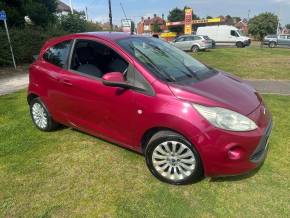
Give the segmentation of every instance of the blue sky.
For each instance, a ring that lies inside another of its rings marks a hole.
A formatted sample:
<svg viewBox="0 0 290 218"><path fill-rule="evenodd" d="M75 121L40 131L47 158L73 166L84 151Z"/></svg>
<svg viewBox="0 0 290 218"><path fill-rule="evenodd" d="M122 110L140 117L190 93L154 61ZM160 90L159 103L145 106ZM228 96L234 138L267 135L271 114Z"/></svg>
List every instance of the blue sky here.
<svg viewBox="0 0 290 218"><path fill-rule="evenodd" d="M120 25L120 21L124 16L120 6L120 2L122 3L128 17L138 22L142 16L146 17L151 16L155 13L161 16L162 12L166 17L170 9L177 7L183 8L186 5L192 7L195 13L200 17L225 15L229 14L232 16L248 17L248 12L250 9L250 17L266 11L272 12L276 14L280 13L280 19L282 24L290 23L290 0L111 0L112 4L113 22ZM87 6L89 18L95 21L104 22L108 22L108 0L72 0L73 7L77 10L84 10ZM69 3L69 0L62 0L66 3Z"/></svg>

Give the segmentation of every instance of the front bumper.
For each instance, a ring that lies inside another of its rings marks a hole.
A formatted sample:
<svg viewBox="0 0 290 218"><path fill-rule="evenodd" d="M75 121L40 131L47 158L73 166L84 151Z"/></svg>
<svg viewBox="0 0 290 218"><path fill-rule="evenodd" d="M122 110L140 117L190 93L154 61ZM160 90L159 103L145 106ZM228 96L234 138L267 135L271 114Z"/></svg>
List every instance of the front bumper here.
<svg viewBox="0 0 290 218"><path fill-rule="evenodd" d="M226 131L214 128L206 133L202 138L197 137L192 140L196 142L196 146L200 154L203 163L205 175L209 177L228 176L244 174L257 168L262 164L267 155L268 147L268 141L272 128L272 119L269 111L265 112L265 107L262 103L257 109L248 116L257 123L258 127L256 130L247 132L236 132ZM237 158L233 158L230 153L238 154Z"/></svg>
<svg viewBox="0 0 290 218"><path fill-rule="evenodd" d="M251 44L251 39L247 39L249 40L244 41L244 45L246 46L250 46Z"/></svg>

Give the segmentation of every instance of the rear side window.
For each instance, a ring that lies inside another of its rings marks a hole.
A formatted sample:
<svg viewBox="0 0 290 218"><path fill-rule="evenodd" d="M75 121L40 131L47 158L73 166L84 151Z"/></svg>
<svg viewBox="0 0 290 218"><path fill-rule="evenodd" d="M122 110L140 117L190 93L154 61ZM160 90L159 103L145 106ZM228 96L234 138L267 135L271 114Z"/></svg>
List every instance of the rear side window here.
<svg viewBox="0 0 290 218"><path fill-rule="evenodd" d="M58 66L62 68L66 68L67 66L67 62L71 44L72 40L67 40L69 41L64 41L60 43L55 45L47 50L44 54L43 56L44 60L54 65Z"/></svg>
<svg viewBox="0 0 290 218"><path fill-rule="evenodd" d="M185 40L185 37L180 37L176 39L176 42L181 42Z"/></svg>

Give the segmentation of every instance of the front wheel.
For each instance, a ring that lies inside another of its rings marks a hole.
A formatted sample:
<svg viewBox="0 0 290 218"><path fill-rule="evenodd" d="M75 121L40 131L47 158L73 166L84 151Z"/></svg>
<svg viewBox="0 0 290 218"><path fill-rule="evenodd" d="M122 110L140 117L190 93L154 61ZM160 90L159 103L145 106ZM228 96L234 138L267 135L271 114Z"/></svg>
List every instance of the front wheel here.
<svg viewBox="0 0 290 218"><path fill-rule="evenodd" d="M40 98L34 98L30 103L30 112L32 120L36 127L42 131L51 131L55 129L58 125L52 118L46 107L42 101L41 102Z"/></svg>
<svg viewBox="0 0 290 218"><path fill-rule="evenodd" d="M203 169L201 161L199 155L193 146L182 136L173 132L169 131L163 131L154 135L149 142L145 151L146 162L148 167L152 174L160 180L167 183L177 185L181 185L188 184L199 181L203 176Z"/></svg>
<svg viewBox="0 0 290 218"><path fill-rule="evenodd" d="M275 48L276 46L276 42L270 42L269 44L269 48Z"/></svg>
<svg viewBox="0 0 290 218"><path fill-rule="evenodd" d="M199 51L199 47L195 45L193 46L192 46L191 50L194 54L195 53Z"/></svg>
<svg viewBox="0 0 290 218"><path fill-rule="evenodd" d="M244 46L245 45L241 42L237 42L236 45L238 48L243 48Z"/></svg>

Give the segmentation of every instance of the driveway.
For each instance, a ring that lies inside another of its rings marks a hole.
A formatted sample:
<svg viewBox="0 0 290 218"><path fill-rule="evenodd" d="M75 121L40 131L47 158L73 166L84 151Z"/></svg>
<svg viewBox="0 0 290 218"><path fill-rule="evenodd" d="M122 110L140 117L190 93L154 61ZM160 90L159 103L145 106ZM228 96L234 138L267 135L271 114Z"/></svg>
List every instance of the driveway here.
<svg viewBox="0 0 290 218"><path fill-rule="evenodd" d="M22 73L24 74L16 74L1 76L0 79L0 95L4 95L10 93L26 88L28 84L29 79L27 73Z"/></svg>
<svg viewBox="0 0 290 218"><path fill-rule="evenodd" d="M289 95L290 95L290 80L245 80L245 82L251 85L257 89L260 93L267 94ZM26 88L28 84L29 79L27 73L22 73L24 74L13 74L8 76L8 75L0 77L0 95L4 95L10 93Z"/></svg>

